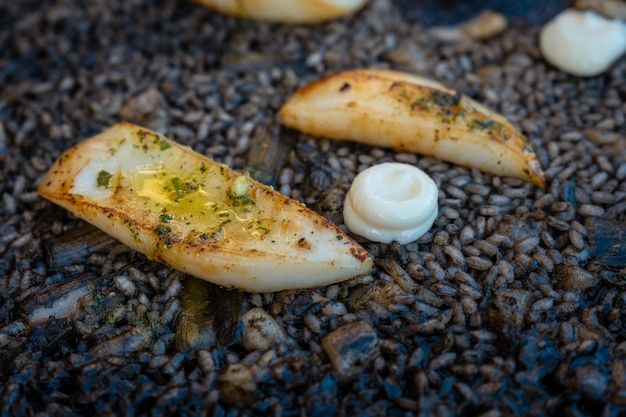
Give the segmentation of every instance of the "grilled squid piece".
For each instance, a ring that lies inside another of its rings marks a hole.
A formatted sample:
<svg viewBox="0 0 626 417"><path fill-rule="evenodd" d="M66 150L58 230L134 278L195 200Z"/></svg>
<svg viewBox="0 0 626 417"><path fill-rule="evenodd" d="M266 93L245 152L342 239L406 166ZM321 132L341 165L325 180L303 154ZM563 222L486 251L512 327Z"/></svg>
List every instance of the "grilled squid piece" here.
<svg viewBox="0 0 626 417"><path fill-rule="evenodd" d="M545 187L544 173L527 138L504 117L473 100L435 81L414 75L390 70L364 70L346 71L317 81L295 92L280 110L279 118L282 124L314 136L362 143L370 145L388 147L401 151L409 151L435 157L450 162L478 169L492 174L522 178L540 187Z"/></svg>
<svg viewBox="0 0 626 417"><path fill-rule="evenodd" d="M354 12L364 6L367 0L247 0L194 0L198 3L222 13L239 17L263 21L285 23L316 23L344 16Z"/></svg>
<svg viewBox="0 0 626 417"><path fill-rule="evenodd" d="M373 262L371 256L352 239L329 221L295 201L252 179L215 162L148 129L125 123L120 123L98 135L80 143L63 154L54 164L38 187L39 193L151 259L219 285L259 292L322 286L371 272Z"/></svg>

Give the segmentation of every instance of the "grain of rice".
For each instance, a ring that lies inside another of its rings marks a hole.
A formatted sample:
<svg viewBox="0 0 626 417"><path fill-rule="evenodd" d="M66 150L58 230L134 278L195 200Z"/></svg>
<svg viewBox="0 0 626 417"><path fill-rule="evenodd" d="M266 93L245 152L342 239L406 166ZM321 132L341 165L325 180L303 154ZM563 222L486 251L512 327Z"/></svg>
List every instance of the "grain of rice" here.
<svg viewBox="0 0 626 417"><path fill-rule="evenodd" d="M540 238L536 236L530 236L520 241L515 244L515 252L522 254L527 254L531 252L538 246L540 242Z"/></svg>
<svg viewBox="0 0 626 417"><path fill-rule="evenodd" d="M487 240L478 240L474 242L474 246L478 248L483 254L490 256L495 256L499 254L499 250L497 245Z"/></svg>
<svg viewBox="0 0 626 417"><path fill-rule="evenodd" d="M493 264L489 259L487 259L477 256L470 256L466 259L467 265L467 266L471 268L476 270L485 271L491 268Z"/></svg>
<svg viewBox="0 0 626 417"><path fill-rule="evenodd" d="M469 257L472 256L476 256L476 257L480 256L481 252L481 251L478 247L471 245L465 245L467 246L463 246L462 250L465 255Z"/></svg>
<svg viewBox="0 0 626 417"><path fill-rule="evenodd" d="M448 245L444 247L444 251L456 265L463 266L465 265L465 258L463 255L462 251L460 251L457 247L450 245Z"/></svg>
<svg viewBox="0 0 626 417"><path fill-rule="evenodd" d="M590 204L583 204L578 208L577 213L581 215L581 216L590 217L600 217L604 215L605 211L602 207Z"/></svg>

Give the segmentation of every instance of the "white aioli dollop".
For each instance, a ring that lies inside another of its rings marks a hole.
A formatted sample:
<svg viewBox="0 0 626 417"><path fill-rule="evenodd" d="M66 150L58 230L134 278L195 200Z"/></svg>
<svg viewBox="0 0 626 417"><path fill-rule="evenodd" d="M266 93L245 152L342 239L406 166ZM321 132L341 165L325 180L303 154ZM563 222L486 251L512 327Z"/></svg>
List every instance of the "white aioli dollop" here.
<svg viewBox="0 0 626 417"><path fill-rule="evenodd" d="M591 11L580 11L572 9L567 9L558 15L543 27L540 36L540 48L546 60L561 70L577 76L594 76L603 72L626 51L626 24L618 19L611 20Z"/></svg>
<svg viewBox="0 0 626 417"><path fill-rule="evenodd" d="M344 202L344 222L350 231L373 241L387 243L394 241L405 244L415 241L429 230L438 215L438 188L432 179L421 170L411 165L399 163L383 163L369 168L360 173L354 180Z"/></svg>

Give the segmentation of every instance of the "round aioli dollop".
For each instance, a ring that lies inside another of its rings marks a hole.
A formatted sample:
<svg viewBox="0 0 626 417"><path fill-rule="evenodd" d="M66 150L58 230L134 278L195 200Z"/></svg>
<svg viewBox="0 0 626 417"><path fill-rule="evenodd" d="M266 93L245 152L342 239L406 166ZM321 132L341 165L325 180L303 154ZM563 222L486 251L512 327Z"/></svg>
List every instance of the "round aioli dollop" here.
<svg viewBox="0 0 626 417"><path fill-rule="evenodd" d="M540 35L540 48L546 60L563 71L578 76L594 76L603 72L626 51L626 23L616 19L607 19L592 11L580 11L572 9L566 9L545 25L542 29Z"/></svg>
<svg viewBox="0 0 626 417"><path fill-rule="evenodd" d="M387 243L394 241L405 244L415 241L429 230L438 215L438 188L432 179L421 170L411 165L399 163L383 163L369 168L360 173L354 180L344 202L344 222L350 231L373 241Z"/></svg>

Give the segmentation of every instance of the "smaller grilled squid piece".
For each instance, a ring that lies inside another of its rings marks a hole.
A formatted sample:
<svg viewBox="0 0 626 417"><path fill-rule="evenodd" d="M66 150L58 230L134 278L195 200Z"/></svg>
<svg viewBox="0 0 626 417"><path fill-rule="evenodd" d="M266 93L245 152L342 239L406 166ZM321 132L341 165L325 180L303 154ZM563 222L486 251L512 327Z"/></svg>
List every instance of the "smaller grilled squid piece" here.
<svg viewBox="0 0 626 417"><path fill-rule="evenodd" d="M488 173L525 179L540 187L545 187L544 173L528 139L504 117L466 96L435 81L411 74L390 70L363 69L344 72L316 81L295 92L282 108L279 115L282 124L314 136L356 142L424 154L457 164L475 168Z"/></svg>

